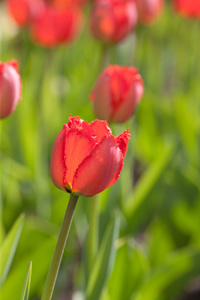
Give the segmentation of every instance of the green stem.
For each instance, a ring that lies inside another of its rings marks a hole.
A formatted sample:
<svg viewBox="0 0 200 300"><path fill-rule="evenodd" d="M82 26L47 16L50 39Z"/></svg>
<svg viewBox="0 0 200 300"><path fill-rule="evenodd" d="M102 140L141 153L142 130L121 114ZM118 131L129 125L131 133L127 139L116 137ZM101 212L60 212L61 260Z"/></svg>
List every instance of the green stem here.
<svg viewBox="0 0 200 300"><path fill-rule="evenodd" d="M42 299L40 300L49 300L51 299L53 294L54 288L58 273L64 250L67 239L71 224L76 205L77 204L78 196L71 194L70 197L66 212L61 227L56 246L51 263L48 274L46 280L45 286L43 292Z"/></svg>

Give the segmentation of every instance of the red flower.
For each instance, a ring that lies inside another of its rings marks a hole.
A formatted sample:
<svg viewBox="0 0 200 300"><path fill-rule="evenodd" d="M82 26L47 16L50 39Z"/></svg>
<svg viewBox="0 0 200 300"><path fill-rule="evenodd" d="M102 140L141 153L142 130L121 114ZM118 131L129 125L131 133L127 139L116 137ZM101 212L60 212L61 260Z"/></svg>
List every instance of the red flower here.
<svg viewBox="0 0 200 300"><path fill-rule="evenodd" d="M53 46L65 42L71 42L76 35L79 31L82 23L82 13L81 9L77 6L73 5L66 6L54 5L50 3L47 3L44 9L41 14L37 15L37 17L32 20L31 24L31 28L33 39L40 44L44 46Z"/></svg>
<svg viewBox="0 0 200 300"><path fill-rule="evenodd" d="M16 22L21 26L28 24L32 18L34 18L44 7L44 0L7 0L8 9L9 9L11 15Z"/></svg>
<svg viewBox="0 0 200 300"><path fill-rule="evenodd" d="M200 18L200 0L173 0L174 7L177 11L178 12L182 15L188 17L195 17Z"/></svg>
<svg viewBox="0 0 200 300"><path fill-rule="evenodd" d="M160 16L163 10L164 6L164 0L136 0L136 5L137 5L139 21L142 23L147 24L151 23L157 20Z"/></svg>
<svg viewBox="0 0 200 300"><path fill-rule="evenodd" d="M134 0L127 0L123 1L119 0L98 0L93 4L93 8L91 12L90 21L90 27L92 35L96 38L104 42L108 42L115 43L119 42L129 34L134 28L137 22L137 12L136 5Z"/></svg>
<svg viewBox="0 0 200 300"><path fill-rule="evenodd" d="M10 61L6 63L2 63L0 60L0 118L4 118L11 114L15 109L21 97L21 81L20 76L18 70L18 65L17 61Z"/></svg>
<svg viewBox="0 0 200 300"><path fill-rule="evenodd" d="M57 187L67 192L85 196L92 196L103 191L104 190L115 183L118 179L123 166L124 159L127 149L130 137L129 130L125 131L120 135L114 138L106 121L95 120L89 124L78 117L74 117L70 116L68 124L64 124L62 130L57 137L54 144L51 157L50 170L52 181Z"/></svg>
<svg viewBox="0 0 200 300"><path fill-rule="evenodd" d="M124 122L131 117L135 110L143 95L144 90L142 78L138 72L134 67L123 67L116 65L107 67L102 73L96 82L94 87L90 95L90 99L92 100L94 112L98 118L121 123Z"/></svg>

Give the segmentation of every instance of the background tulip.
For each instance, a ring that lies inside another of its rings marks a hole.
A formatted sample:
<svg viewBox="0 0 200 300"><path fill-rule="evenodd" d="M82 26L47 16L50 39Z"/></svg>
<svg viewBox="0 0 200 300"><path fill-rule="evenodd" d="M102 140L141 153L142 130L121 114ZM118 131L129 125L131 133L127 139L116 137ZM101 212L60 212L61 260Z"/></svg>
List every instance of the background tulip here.
<svg viewBox="0 0 200 300"><path fill-rule="evenodd" d="M82 12L79 6L70 4L71 5L60 5L59 3L55 4L50 3L46 3L45 8L37 17L32 20L31 25L31 30L33 38L35 41L44 46L53 46L65 42L71 42L78 33L80 29L82 22Z"/></svg>
<svg viewBox="0 0 200 300"><path fill-rule="evenodd" d="M96 38L105 42L116 43L120 41L128 35L134 28L137 22L137 12L135 2L132 0L123 1L117 0L97 0L93 5L90 18L90 27L92 35Z"/></svg>
<svg viewBox="0 0 200 300"><path fill-rule="evenodd" d="M123 67L115 65L107 67L104 71L98 78L90 95L90 98L92 102L94 111L97 117L103 119L110 121L119 122L119 123L124 122L130 118L134 112L143 95L144 90L142 77L134 67Z"/></svg>
<svg viewBox="0 0 200 300"><path fill-rule="evenodd" d="M69 117L69 123L64 125L62 130L57 137L54 144L51 157L50 170L53 183L58 187L70 193L73 193L77 195L92 196L101 192L116 182L122 169L124 159L127 149L130 137L129 130L125 131L120 135L114 138L106 121L96 120L90 124L76 117Z"/></svg>
<svg viewBox="0 0 200 300"><path fill-rule="evenodd" d="M146 24L154 22L161 14L163 10L164 6L164 0L136 0L136 3L138 11L138 18L140 22Z"/></svg>
<svg viewBox="0 0 200 300"><path fill-rule="evenodd" d="M29 23L32 18L33 18L41 12L44 7L44 3L45 4L44 0L7 0L7 3L9 11L14 20L19 24L17 25L23 26Z"/></svg>
<svg viewBox="0 0 200 300"><path fill-rule="evenodd" d="M198 0L174 0L173 3L174 7L177 11L178 12L184 16L189 17L195 17L200 18L200 1Z"/></svg>
<svg viewBox="0 0 200 300"><path fill-rule="evenodd" d="M0 118L4 118L11 114L15 109L21 97L21 81L20 76L18 70L18 65L17 61L10 61L6 63L2 63L0 60Z"/></svg>

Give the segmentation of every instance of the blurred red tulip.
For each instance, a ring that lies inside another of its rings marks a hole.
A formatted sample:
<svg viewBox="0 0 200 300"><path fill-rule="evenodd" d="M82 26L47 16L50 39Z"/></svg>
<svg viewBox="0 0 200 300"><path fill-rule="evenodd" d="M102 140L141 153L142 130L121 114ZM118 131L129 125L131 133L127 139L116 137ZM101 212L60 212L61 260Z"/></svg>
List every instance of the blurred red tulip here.
<svg viewBox="0 0 200 300"><path fill-rule="evenodd" d="M173 4L176 11L182 15L188 17L195 17L200 18L200 0L173 0Z"/></svg>
<svg viewBox="0 0 200 300"><path fill-rule="evenodd" d="M77 195L92 196L103 191L104 190L115 183L118 179L123 166L124 159L127 149L130 136L128 129L116 137L113 136L109 127L106 121L95 120L89 124L78 117L72 117L70 116L68 124L64 124L62 130L57 137L54 144L51 157L50 168L51 177L54 184L59 188L70 193L73 193Z"/></svg>
<svg viewBox="0 0 200 300"><path fill-rule="evenodd" d="M32 18L34 18L37 14L41 12L42 9L44 9L44 0L7 0L7 3L9 11L14 20L21 26L28 24Z"/></svg>
<svg viewBox="0 0 200 300"><path fill-rule="evenodd" d="M37 15L37 17L32 20L31 25L31 30L33 38L35 41L44 46L50 47L62 43L67 42L71 42L79 32L82 24L83 15L81 10L78 6L72 5L66 6L54 5L50 3L47 3L44 9L41 14Z"/></svg>
<svg viewBox="0 0 200 300"><path fill-rule="evenodd" d="M103 119L110 121L122 123L129 119L133 114L143 95L144 91L143 81L140 74L138 72L134 67L123 67L116 65L110 66L105 69L98 78L90 95L90 98L93 104L93 108L95 113L98 118Z"/></svg>
<svg viewBox="0 0 200 300"><path fill-rule="evenodd" d="M17 105L21 98L21 81L20 76L18 70L18 65L17 61L10 61L6 63L2 63L0 60L0 118L4 118L10 115L15 109Z"/></svg>
<svg viewBox="0 0 200 300"><path fill-rule="evenodd" d="M93 5L90 17L90 24L91 34L96 38L105 42L111 43L115 43L119 42L129 34L134 28L137 22L137 12L136 5L134 0L123 0L125 1L117 0L96 0Z"/></svg>
<svg viewBox="0 0 200 300"><path fill-rule="evenodd" d="M137 4L139 22L141 23L148 24L155 22L160 16L163 11L164 5L164 0L136 0L136 6Z"/></svg>
<svg viewBox="0 0 200 300"><path fill-rule="evenodd" d="M60 5L62 5L62 6L67 4L71 4L73 3L79 5L84 5L88 3L90 1L88 0L52 0L53 3Z"/></svg>

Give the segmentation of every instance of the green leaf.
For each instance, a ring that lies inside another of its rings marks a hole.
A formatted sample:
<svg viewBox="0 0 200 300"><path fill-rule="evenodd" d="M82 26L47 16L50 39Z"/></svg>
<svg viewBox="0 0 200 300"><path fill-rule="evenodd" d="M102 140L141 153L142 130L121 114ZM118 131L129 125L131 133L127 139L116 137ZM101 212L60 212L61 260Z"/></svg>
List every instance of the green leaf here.
<svg viewBox="0 0 200 300"><path fill-rule="evenodd" d="M129 197L125 205L124 212L129 222L130 221L134 219L134 215L139 207L142 205L145 200L146 197L158 180L162 173L165 169L174 152L174 147L170 144L169 146L164 148L160 155L155 162L152 163L152 164L137 184L134 191Z"/></svg>
<svg viewBox="0 0 200 300"><path fill-rule="evenodd" d="M44 281L47 274L55 246L56 242L56 238L46 238L43 242L36 246L33 250L26 254L17 262L12 270L9 274L0 291L0 299L20 299L22 288L24 281L24 271L27 267L27 265L31 260L34 267L34 271L32 275L31 282L30 297L36 293L40 294L42 291Z"/></svg>
<svg viewBox="0 0 200 300"><path fill-rule="evenodd" d="M183 250L178 251L169 256L167 260L161 265L157 268L152 271L145 279L142 286L136 293L132 295L131 300L166 300L171 299L177 296L187 285L194 278L200 275L200 250L192 247L188 247Z"/></svg>
<svg viewBox="0 0 200 300"><path fill-rule="evenodd" d="M100 296L105 283L107 277L110 271L115 258L116 250L114 246L114 242L117 238L119 233L119 216L115 215L111 220L107 228L103 237L97 258L91 273L90 276L86 292L86 299L89 300L94 300L92 299L98 300Z"/></svg>
<svg viewBox="0 0 200 300"><path fill-rule="evenodd" d="M24 222L24 214L23 214L19 216L19 217L16 221L8 234L5 239L0 249L0 262L1 260L0 269L0 286L2 285L6 278L13 260L14 256L19 240L23 226Z"/></svg>
<svg viewBox="0 0 200 300"><path fill-rule="evenodd" d="M30 286L31 281L32 269L32 262L30 262L28 266L24 281L24 283L21 296L21 300L28 300L29 296Z"/></svg>

